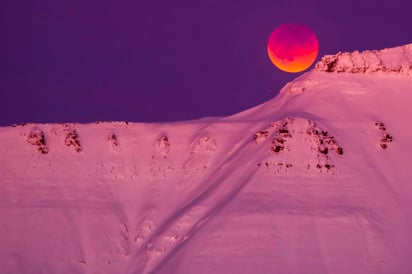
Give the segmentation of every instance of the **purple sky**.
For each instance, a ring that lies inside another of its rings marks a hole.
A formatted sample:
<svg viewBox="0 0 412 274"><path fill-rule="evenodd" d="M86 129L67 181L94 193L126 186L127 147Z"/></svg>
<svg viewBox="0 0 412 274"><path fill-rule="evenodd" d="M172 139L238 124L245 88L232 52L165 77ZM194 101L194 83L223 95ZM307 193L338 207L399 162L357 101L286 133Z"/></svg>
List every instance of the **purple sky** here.
<svg viewBox="0 0 412 274"><path fill-rule="evenodd" d="M62 1L50 0L1 0L0 8L0 126L26 122L87 122L106 120L119 120L149 122L193 119L209 116L222 116L236 113L261 103L275 96L281 87L299 75L279 71L269 61L266 51L267 39L275 27L284 23L297 22L309 26L318 36L320 47L320 56L343 51L377 49L412 43L411 16L412 2L408 0L375 1L341 1L321 0L317 1L273 0L252 1L240 0L107 1L103 0Z"/></svg>

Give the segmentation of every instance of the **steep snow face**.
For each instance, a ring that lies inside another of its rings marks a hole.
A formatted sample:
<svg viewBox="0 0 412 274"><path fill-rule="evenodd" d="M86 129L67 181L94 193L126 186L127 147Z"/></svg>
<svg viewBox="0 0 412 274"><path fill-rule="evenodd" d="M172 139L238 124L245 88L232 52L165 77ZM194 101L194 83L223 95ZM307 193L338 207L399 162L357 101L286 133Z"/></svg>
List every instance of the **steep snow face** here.
<svg viewBox="0 0 412 274"><path fill-rule="evenodd" d="M31 124L0 128L0 273L282 273L412 273L412 233L412 165L410 161L412 133L409 120L412 115L412 77L401 73L329 73L318 70L307 73L285 86L277 97L263 104L233 116L174 123L144 124L119 122L87 124ZM404 57L396 47L392 59L404 62Z"/></svg>
<svg viewBox="0 0 412 274"><path fill-rule="evenodd" d="M332 72L366 73L389 73L407 75L412 75L412 44L408 44L408 45L392 48L380 50L369 50L361 52L357 51L350 53L344 53L340 52L335 55L327 55L322 58L321 61L316 64L315 69L319 71Z"/></svg>

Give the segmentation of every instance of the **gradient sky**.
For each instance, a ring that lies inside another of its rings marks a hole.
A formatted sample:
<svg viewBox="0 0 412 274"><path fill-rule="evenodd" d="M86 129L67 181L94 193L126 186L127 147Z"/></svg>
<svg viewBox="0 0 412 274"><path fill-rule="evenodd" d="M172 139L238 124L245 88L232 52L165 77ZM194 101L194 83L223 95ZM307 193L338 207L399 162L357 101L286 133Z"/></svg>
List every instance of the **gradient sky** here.
<svg viewBox="0 0 412 274"><path fill-rule="evenodd" d="M0 8L0 126L26 122L83 122L121 120L140 122L151 122L193 119L209 116L224 116L236 113L254 106L274 97L281 88L300 74L289 74L276 69L271 63L267 55L267 41L273 29L281 24L294 22L308 25L318 36L320 47L319 56L338 52L392 47L412 42L411 18L412 2L408 0L375 1L287 0L214 0L200 1L192 0L154 1L58 0L1 0Z"/></svg>

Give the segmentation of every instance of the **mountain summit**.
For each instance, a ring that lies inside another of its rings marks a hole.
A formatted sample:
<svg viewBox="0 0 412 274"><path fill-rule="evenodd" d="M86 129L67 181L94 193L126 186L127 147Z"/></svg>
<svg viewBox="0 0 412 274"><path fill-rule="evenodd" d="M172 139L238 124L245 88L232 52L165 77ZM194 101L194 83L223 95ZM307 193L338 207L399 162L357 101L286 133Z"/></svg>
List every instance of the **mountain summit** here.
<svg viewBox="0 0 412 274"><path fill-rule="evenodd" d="M412 80L411 73L412 45L378 51L346 53L323 57L313 70L288 83L274 99L233 116L171 123L146 124L121 122L85 124L28 124L0 128L0 273L336 273L412 273L412 267L412 178L411 149L412 131L409 120L412 115Z"/></svg>
<svg viewBox="0 0 412 274"><path fill-rule="evenodd" d="M316 65L316 70L320 71L333 72L365 73L389 73L407 75L412 75L412 43L404 46L380 50L369 50L361 52L357 51L350 53L339 53L335 55L328 55L323 57Z"/></svg>

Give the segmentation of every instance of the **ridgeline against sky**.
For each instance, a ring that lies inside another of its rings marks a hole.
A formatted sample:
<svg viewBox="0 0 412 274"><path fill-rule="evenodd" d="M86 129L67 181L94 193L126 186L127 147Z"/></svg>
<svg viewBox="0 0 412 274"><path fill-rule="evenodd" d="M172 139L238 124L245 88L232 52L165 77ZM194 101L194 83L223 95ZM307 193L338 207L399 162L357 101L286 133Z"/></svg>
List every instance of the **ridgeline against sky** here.
<svg viewBox="0 0 412 274"><path fill-rule="evenodd" d="M195 1L189 0L163 1L161 5L155 1L127 1L121 2L94 0L65 3L58 1L23 1L5 0L0 2L0 125L27 122L88 122L104 120L121 120L150 122L192 119L209 116L226 116L257 105L275 96L284 85L297 76L282 72L274 68L267 55L267 41L274 28L285 23L299 23L307 26L314 31L319 40L319 56L338 52L391 47L411 42L410 21L411 1L401 0L377 2L372 0L360 1L351 0L336 2L328 0L312 1L297 0L265 1L234 0L222 1Z"/></svg>

